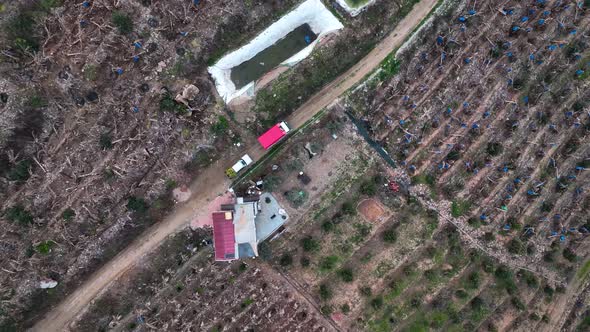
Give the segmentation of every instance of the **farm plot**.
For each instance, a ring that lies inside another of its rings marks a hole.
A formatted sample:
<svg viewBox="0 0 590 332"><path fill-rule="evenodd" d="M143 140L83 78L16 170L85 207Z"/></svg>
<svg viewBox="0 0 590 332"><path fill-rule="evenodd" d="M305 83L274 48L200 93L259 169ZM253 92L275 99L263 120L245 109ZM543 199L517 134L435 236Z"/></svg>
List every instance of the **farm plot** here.
<svg viewBox="0 0 590 332"><path fill-rule="evenodd" d="M170 330L232 330L238 328L269 329L319 331L325 330L329 325L322 316L317 314L313 306L286 283L281 276L254 262L226 264L214 263L212 249L204 247L195 253L184 251L179 255L177 247L177 262L173 260L167 270L155 276L151 273L160 268L152 263L141 271L138 276L130 275L116 287L102 296L78 322L76 326L79 330L106 329L117 331L145 331L153 329ZM156 254L155 260L161 259L165 261L166 257L160 254ZM148 275L152 275L150 284L145 280ZM120 293L120 289L125 289L128 293Z"/></svg>
<svg viewBox="0 0 590 332"><path fill-rule="evenodd" d="M590 17L588 4L571 5L557 1L493 2L482 6L468 0L459 10L436 18L411 45L396 55L401 64L397 75L378 84L368 83L377 89L360 89L349 98L352 112L367 119L373 136L413 177L413 183L429 187L428 199L433 200L461 231L463 239L503 262L530 267L537 276L551 281L547 293L553 294L553 288L564 289L568 284L575 289L583 289L574 276L589 253L585 241L589 231L588 167L590 163L590 117L588 113L590 56L587 39ZM561 328L560 319L572 309L572 302L559 309L545 303L543 297L531 294L520 298L527 307L540 308L536 314L477 305L493 313L493 317L481 324L495 323L499 329L538 325L541 329ZM554 297L564 299L568 296L555 293Z"/></svg>

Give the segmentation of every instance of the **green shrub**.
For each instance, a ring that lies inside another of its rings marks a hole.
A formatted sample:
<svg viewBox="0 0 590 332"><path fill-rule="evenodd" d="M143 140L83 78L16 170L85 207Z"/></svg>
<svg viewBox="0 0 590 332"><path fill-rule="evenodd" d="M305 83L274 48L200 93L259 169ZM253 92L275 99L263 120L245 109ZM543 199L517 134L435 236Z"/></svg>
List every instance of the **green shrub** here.
<svg viewBox="0 0 590 332"><path fill-rule="evenodd" d="M533 273L530 272L525 270L521 270L519 273L520 277L524 280L528 287L535 288L537 288L539 285L538 281L536 277Z"/></svg>
<svg viewBox="0 0 590 332"><path fill-rule="evenodd" d="M518 254L520 255L525 253L526 251L526 247L524 243L517 238L513 238L508 242L507 247L508 251L513 254Z"/></svg>
<svg viewBox="0 0 590 332"><path fill-rule="evenodd" d="M483 235L483 240L486 242L490 242L495 240L495 235L491 232L485 232Z"/></svg>
<svg viewBox="0 0 590 332"><path fill-rule="evenodd" d="M402 269L403 274L407 277L411 277L411 276L415 275L416 271L416 267L415 263L413 263L411 264L405 265Z"/></svg>
<svg viewBox="0 0 590 332"><path fill-rule="evenodd" d="M506 289L509 294L512 294L516 289L516 285L514 281L513 274L506 265L502 265L498 267L494 273L494 276L498 285L503 288Z"/></svg>
<svg viewBox="0 0 590 332"><path fill-rule="evenodd" d="M355 279L354 278L353 272L351 268L344 268L340 270L339 269L338 274L342 280L342 281L347 282L351 282Z"/></svg>
<svg viewBox="0 0 590 332"><path fill-rule="evenodd" d="M61 6L62 2L62 0L40 0L37 4L39 10L47 12L51 11L51 9Z"/></svg>
<svg viewBox="0 0 590 332"><path fill-rule="evenodd" d="M48 104L47 100L41 96L35 94L35 95L30 96L26 103L26 106L36 109L46 107Z"/></svg>
<svg viewBox="0 0 590 332"><path fill-rule="evenodd" d="M62 2L61 0L42 0L31 3L32 5L20 8L18 13L6 22L3 28L7 36L8 42L13 50L21 54L25 54L29 52L35 52L39 50L40 44L39 38L41 34L39 30L40 25L37 23L42 21L46 15L52 8L60 6ZM0 9L4 6L0 3Z"/></svg>
<svg viewBox="0 0 590 332"><path fill-rule="evenodd" d="M478 322L482 320L486 315L488 312L487 306L485 302L478 296L475 296L470 303L471 314L471 318L470 316L472 322Z"/></svg>
<svg viewBox="0 0 590 332"><path fill-rule="evenodd" d="M437 270L433 269L429 269L425 271L424 272L424 277L430 282L435 282L439 280L439 274Z"/></svg>
<svg viewBox="0 0 590 332"><path fill-rule="evenodd" d="M479 218L475 217L470 217L467 221L469 225L476 229L480 227L481 226L481 222Z"/></svg>
<svg viewBox="0 0 590 332"><path fill-rule="evenodd" d="M344 203L343 203L341 208L341 212L346 215L354 215L356 212L353 202L348 201Z"/></svg>
<svg viewBox="0 0 590 332"><path fill-rule="evenodd" d="M372 290L370 286L364 286L359 289L361 295L368 297L372 295Z"/></svg>
<svg viewBox="0 0 590 332"><path fill-rule="evenodd" d="M382 239L384 242L392 244L396 242L397 238L397 232L395 228L392 227L387 229L382 233Z"/></svg>
<svg viewBox="0 0 590 332"><path fill-rule="evenodd" d="M399 72L400 64L400 63L395 57L394 53L388 55L385 60L381 63L381 71L379 74L379 78L382 82L383 81L395 75Z"/></svg>
<svg viewBox="0 0 590 332"><path fill-rule="evenodd" d="M264 190L268 192L272 192L278 189L278 187L282 184L283 180L283 177L275 175L269 175L264 178L264 184L263 182Z"/></svg>
<svg viewBox="0 0 590 332"><path fill-rule="evenodd" d="M287 253L286 253L282 255L279 261L279 264L283 267L287 267L292 265L293 259L291 255Z"/></svg>
<svg viewBox="0 0 590 332"><path fill-rule="evenodd" d="M440 311L434 311L431 315L430 319L432 327L439 329L443 327L447 322L449 320L449 316L447 313Z"/></svg>
<svg viewBox="0 0 590 332"><path fill-rule="evenodd" d="M577 256L571 248L565 248L563 251L563 257L569 261L572 262L576 262L577 260Z"/></svg>
<svg viewBox="0 0 590 332"><path fill-rule="evenodd" d="M307 252L313 252L318 251L320 247L320 243L311 236L305 236L301 241L301 247L302 245L304 251Z"/></svg>
<svg viewBox="0 0 590 332"><path fill-rule="evenodd" d="M457 218L467 213L471 207L471 203L461 200L453 200L452 202L451 209L451 213L454 218Z"/></svg>
<svg viewBox="0 0 590 332"><path fill-rule="evenodd" d="M518 310L520 311L524 311L525 310L525 306L523 302L518 298L516 297L512 297L511 300L512 305Z"/></svg>
<svg viewBox="0 0 590 332"><path fill-rule="evenodd" d="M6 210L5 215L6 219L11 222L16 222L24 226L29 225L33 223L33 216L21 205L16 205L11 207Z"/></svg>
<svg viewBox="0 0 590 332"><path fill-rule="evenodd" d="M326 284L321 284L319 287L319 294L321 299L324 300L329 300L333 295L330 287Z"/></svg>
<svg viewBox="0 0 590 332"><path fill-rule="evenodd" d="M329 233L333 231L335 227L335 224L332 222L328 220L327 220L322 223L321 227L324 232Z"/></svg>
<svg viewBox="0 0 590 332"><path fill-rule="evenodd" d="M459 289L455 291L455 295L457 298L464 299L468 297L470 295L463 289Z"/></svg>
<svg viewBox="0 0 590 332"><path fill-rule="evenodd" d="M263 260L270 261L272 258L272 250L270 246L266 240L258 245L258 251L260 256Z"/></svg>
<svg viewBox="0 0 590 332"><path fill-rule="evenodd" d="M65 221L71 221L75 216L75 212L73 209L69 208L65 210L64 211L62 214L62 219Z"/></svg>
<svg viewBox="0 0 590 332"><path fill-rule="evenodd" d="M220 136L226 133L229 128L229 123L227 119L223 116L219 115L218 118L217 122L212 125L211 130L215 135Z"/></svg>
<svg viewBox="0 0 590 332"><path fill-rule="evenodd" d="M86 64L83 68L83 75L86 80L91 81L95 81L98 77L98 68L96 65L90 64Z"/></svg>
<svg viewBox="0 0 590 332"><path fill-rule="evenodd" d="M486 151L490 156L496 156L502 153L503 149L503 147L501 143L497 142L490 142L487 144Z"/></svg>
<svg viewBox="0 0 590 332"><path fill-rule="evenodd" d="M117 176L115 172L110 168L105 168L103 171L103 176L106 181L108 181L112 180Z"/></svg>
<svg viewBox="0 0 590 332"><path fill-rule="evenodd" d="M301 267L305 268L309 267L311 263L309 258L305 256L302 256L300 259L300 263Z"/></svg>
<svg viewBox="0 0 590 332"><path fill-rule="evenodd" d="M323 305L320 309L320 312L324 315L328 316L332 314L333 312L333 307L331 305L325 304L327 305Z"/></svg>
<svg viewBox="0 0 590 332"><path fill-rule="evenodd" d="M254 299L250 298L246 298L248 299L243 300L240 306L243 309L247 308L249 306L254 303Z"/></svg>
<svg viewBox="0 0 590 332"><path fill-rule="evenodd" d="M549 285L545 285L545 288L544 286L543 291L545 295L548 299L551 299L553 297L554 293L555 290L550 286Z"/></svg>
<svg viewBox="0 0 590 332"><path fill-rule="evenodd" d="M178 187L178 183L173 179L166 179L165 184L166 190L169 191L170 191Z"/></svg>
<svg viewBox="0 0 590 332"><path fill-rule="evenodd" d="M35 52L39 50L39 42L37 30L37 24L35 18L34 13L29 11L22 11L8 21L5 28L8 38L12 45L13 49L21 53L30 52Z"/></svg>
<svg viewBox="0 0 590 332"><path fill-rule="evenodd" d="M366 238L371 232L372 226L372 224L359 223L355 223L354 225L355 231L356 231L354 235L351 239L351 243L358 244L364 241Z"/></svg>
<svg viewBox="0 0 590 332"><path fill-rule="evenodd" d="M114 11L111 18L113 24L118 30L120 34L128 34L132 32L133 30L133 21L131 17L126 13L119 11Z"/></svg>
<svg viewBox="0 0 590 332"><path fill-rule="evenodd" d="M371 196L375 195L377 191L377 187L374 181L366 181L362 183L360 187L360 192L365 195L370 196Z"/></svg>
<svg viewBox="0 0 590 332"><path fill-rule="evenodd" d="M383 297L381 296L377 296L371 300L370 304L373 309L378 310L382 308L383 304Z"/></svg>
<svg viewBox="0 0 590 332"><path fill-rule="evenodd" d="M299 188L293 188L287 192L286 196L288 200L294 208L298 208L299 207L305 203L308 197L308 193L304 190Z"/></svg>
<svg viewBox="0 0 590 332"><path fill-rule="evenodd" d="M477 271L473 271L475 272L470 273L466 281L466 288L471 289L478 289L480 285L480 276L478 272Z"/></svg>
<svg viewBox="0 0 590 332"><path fill-rule="evenodd" d="M54 241L50 240L45 240L47 241L44 241L35 246L35 250L39 253L44 255L49 253L56 243Z"/></svg>
<svg viewBox="0 0 590 332"><path fill-rule="evenodd" d="M164 94L161 100L160 99L159 107L161 111L176 113L176 114L183 115L187 113L186 105L178 103L173 99L169 93L165 93L167 94Z"/></svg>
<svg viewBox="0 0 590 332"><path fill-rule="evenodd" d="M102 150L109 150L113 148L112 138L110 134L108 133L102 133L99 139L99 145Z"/></svg>
<svg viewBox="0 0 590 332"><path fill-rule="evenodd" d="M10 181L25 182L30 176L30 171L32 164L31 160L25 159L20 161L13 167L9 171L7 175L8 180Z"/></svg>
<svg viewBox="0 0 590 332"><path fill-rule="evenodd" d="M126 206L129 210L140 213L144 213L146 212L148 208L147 204L144 199L133 196L131 196L128 200L128 202Z"/></svg>
<svg viewBox="0 0 590 332"><path fill-rule="evenodd" d="M350 312L350 307L348 303L344 303L346 304L342 304L340 307L341 312L346 315L347 314Z"/></svg>
<svg viewBox="0 0 590 332"><path fill-rule="evenodd" d="M433 175L429 174L419 174L412 177L412 183L417 184L425 184L432 187L436 185L436 179Z"/></svg>

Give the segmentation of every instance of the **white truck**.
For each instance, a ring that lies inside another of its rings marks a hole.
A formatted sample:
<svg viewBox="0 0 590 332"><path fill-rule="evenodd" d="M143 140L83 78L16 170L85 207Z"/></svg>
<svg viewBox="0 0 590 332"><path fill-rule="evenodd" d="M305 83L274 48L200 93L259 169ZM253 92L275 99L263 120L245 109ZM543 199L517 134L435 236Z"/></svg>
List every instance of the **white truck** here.
<svg viewBox="0 0 590 332"><path fill-rule="evenodd" d="M237 174L239 172L244 168L252 163L253 161L249 155L245 154L242 158L235 163L232 167L226 170L226 174L231 178L235 177Z"/></svg>

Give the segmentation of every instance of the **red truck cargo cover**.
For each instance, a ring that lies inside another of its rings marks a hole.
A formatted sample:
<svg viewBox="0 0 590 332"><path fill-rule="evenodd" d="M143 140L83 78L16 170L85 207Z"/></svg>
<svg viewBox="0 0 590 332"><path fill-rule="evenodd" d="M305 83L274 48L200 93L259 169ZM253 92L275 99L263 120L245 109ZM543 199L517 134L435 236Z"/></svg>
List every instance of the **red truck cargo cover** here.
<svg viewBox="0 0 590 332"><path fill-rule="evenodd" d="M286 135L286 134L280 126L281 125L277 124L274 126L258 138L258 140L265 150L266 149L267 149Z"/></svg>

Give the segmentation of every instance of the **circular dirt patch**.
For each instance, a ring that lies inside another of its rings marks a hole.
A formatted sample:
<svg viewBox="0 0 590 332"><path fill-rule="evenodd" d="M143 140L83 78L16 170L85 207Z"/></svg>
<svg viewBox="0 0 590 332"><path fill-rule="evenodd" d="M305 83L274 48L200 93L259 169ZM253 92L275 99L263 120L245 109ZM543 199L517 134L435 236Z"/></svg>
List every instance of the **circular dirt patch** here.
<svg viewBox="0 0 590 332"><path fill-rule="evenodd" d="M383 217L386 215L386 211L384 207L376 200L371 198L372 199L366 199L360 202L357 209L362 216L367 220L371 222L377 222L382 221Z"/></svg>

